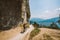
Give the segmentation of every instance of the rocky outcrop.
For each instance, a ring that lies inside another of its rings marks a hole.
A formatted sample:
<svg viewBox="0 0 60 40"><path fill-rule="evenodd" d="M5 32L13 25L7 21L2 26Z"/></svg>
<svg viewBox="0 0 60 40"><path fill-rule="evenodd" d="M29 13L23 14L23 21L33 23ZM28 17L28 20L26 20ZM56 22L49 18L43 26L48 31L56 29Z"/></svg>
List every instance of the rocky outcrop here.
<svg viewBox="0 0 60 40"><path fill-rule="evenodd" d="M22 5L24 0L0 0L0 30L11 29L12 27L16 27L20 22L23 22L22 15L22 10L23 12L22 7ZM26 8L27 20L30 18L30 13L29 4L29 0L25 0L26 2L26 6L25 4Z"/></svg>
<svg viewBox="0 0 60 40"><path fill-rule="evenodd" d="M26 0L26 9L27 17L27 21L29 21L30 15L30 11L29 0Z"/></svg>

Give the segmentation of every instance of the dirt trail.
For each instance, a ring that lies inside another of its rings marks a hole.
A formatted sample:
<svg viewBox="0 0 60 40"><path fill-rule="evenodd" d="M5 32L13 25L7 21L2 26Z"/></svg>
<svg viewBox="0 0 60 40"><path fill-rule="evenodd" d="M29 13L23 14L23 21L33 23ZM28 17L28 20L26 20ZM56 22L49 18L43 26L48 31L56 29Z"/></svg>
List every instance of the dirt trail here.
<svg viewBox="0 0 60 40"><path fill-rule="evenodd" d="M41 30L39 34L32 38L34 39L31 40L60 40L60 30L52 29L44 28L40 28L40 30Z"/></svg>
<svg viewBox="0 0 60 40"><path fill-rule="evenodd" d="M7 40L23 40L25 36L31 32L34 28L31 24L30 27L31 28L29 28L23 33L19 33L15 36Z"/></svg>
<svg viewBox="0 0 60 40"><path fill-rule="evenodd" d="M18 33L22 31L20 30L22 30L20 26L18 26L18 27L10 29L11 30L8 30L0 32L0 40L8 40L8 39L13 37L14 36Z"/></svg>

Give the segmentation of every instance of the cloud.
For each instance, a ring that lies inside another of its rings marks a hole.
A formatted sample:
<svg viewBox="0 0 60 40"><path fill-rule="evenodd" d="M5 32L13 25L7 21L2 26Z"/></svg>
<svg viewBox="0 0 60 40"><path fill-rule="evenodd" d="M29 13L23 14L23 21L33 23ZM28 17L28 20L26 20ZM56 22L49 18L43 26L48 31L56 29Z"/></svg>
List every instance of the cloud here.
<svg viewBox="0 0 60 40"><path fill-rule="evenodd" d="M56 11L60 10L60 8L57 8Z"/></svg>
<svg viewBox="0 0 60 40"><path fill-rule="evenodd" d="M60 14L60 8L58 8L54 11L59 14Z"/></svg>
<svg viewBox="0 0 60 40"><path fill-rule="evenodd" d="M60 8L58 8L54 10L46 10L43 12L42 13L39 17L44 19L48 19L56 17L58 17L60 12ZM58 12L58 10L59 10L59 11Z"/></svg>
<svg viewBox="0 0 60 40"><path fill-rule="evenodd" d="M56 17L58 17L60 13L60 8L56 8L58 9L50 10L45 10L41 12L38 12L36 15L36 12L33 16L32 14L31 17L41 18L44 19L48 19ZM40 14L39 15L39 13L40 13Z"/></svg>

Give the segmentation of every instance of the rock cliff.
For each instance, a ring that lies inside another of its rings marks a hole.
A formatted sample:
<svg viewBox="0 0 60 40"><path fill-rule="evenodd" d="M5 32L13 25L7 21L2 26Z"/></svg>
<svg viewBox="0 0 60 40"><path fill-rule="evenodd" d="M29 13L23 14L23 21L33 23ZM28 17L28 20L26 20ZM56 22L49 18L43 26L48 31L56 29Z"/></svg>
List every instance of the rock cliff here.
<svg viewBox="0 0 60 40"><path fill-rule="evenodd" d="M0 30L12 29L10 28L15 27L21 22L23 22L22 15L23 10L22 9L23 6L21 5L25 2L22 1L26 1L25 5L26 9L27 18L27 22L30 17L30 13L29 4L29 0L0 0Z"/></svg>

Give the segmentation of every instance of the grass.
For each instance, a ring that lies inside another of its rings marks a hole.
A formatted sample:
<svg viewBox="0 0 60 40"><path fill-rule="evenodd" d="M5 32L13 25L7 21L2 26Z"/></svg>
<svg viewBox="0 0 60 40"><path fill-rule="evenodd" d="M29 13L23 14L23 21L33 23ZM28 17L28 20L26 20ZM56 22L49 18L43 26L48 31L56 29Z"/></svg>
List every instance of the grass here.
<svg viewBox="0 0 60 40"><path fill-rule="evenodd" d="M29 40L30 40L35 36L40 33L38 32L41 31L37 28L36 28L32 31L31 31Z"/></svg>

